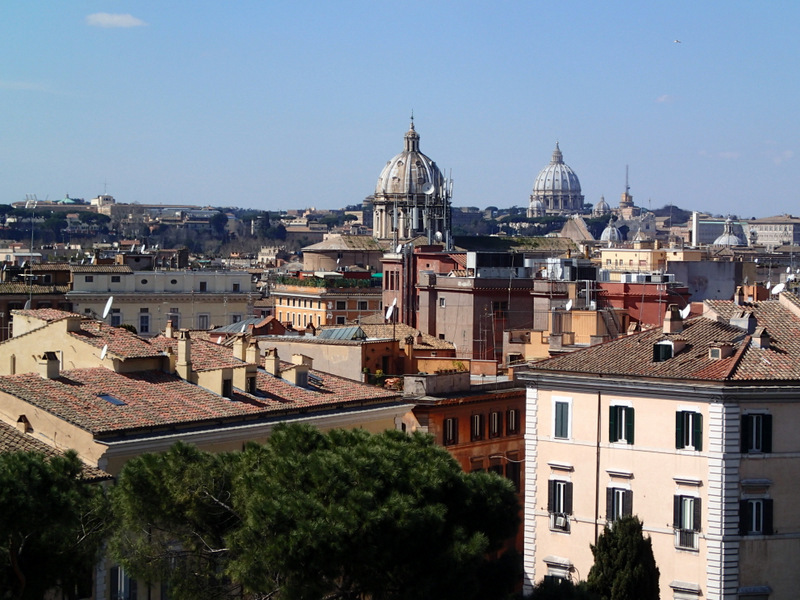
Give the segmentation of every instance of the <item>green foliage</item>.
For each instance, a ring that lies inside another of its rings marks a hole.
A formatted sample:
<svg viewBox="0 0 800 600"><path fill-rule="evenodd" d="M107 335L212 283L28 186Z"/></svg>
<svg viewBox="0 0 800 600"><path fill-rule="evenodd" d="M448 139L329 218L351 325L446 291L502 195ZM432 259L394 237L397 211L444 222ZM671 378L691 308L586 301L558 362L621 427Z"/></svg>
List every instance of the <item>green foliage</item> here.
<svg viewBox="0 0 800 600"><path fill-rule="evenodd" d="M589 573L587 581L591 590L598 594L601 600L659 600L659 571L654 558L651 538L644 538L642 524L636 516L619 519L613 523L613 528L606 527L598 540L597 545L591 547L595 561Z"/></svg>
<svg viewBox="0 0 800 600"><path fill-rule="evenodd" d="M250 444L240 453L210 455L179 445L163 455L139 457L126 464L114 494L115 513L119 524L110 547L127 570L153 582L180 573L171 581L170 598L199 598L213 590L219 597L238 591L248 597L272 597L284 600L311 598L371 598L375 600L500 598L509 593L518 573L515 562L488 560L517 529L519 508L512 484L490 473L465 474L449 454L426 436L391 431L376 436L361 430L335 430L325 434L311 427L280 425L265 445ZM175 569L176 562L188 568Z"/></svg>
<svg viewBox="0 0 800 600"><path fill-rule="evenodd" d="M2 565L0 572L0 596L17 600L43 598L49 589L60 589L65 598L84 597L90 593L92 568L97 558L105 527L106 506L102 487L82 481L83 464L71 450L63 456L50 458L38 453L20 452L0 454L0 558Z"/></svg>
<svg viewBox="0 0 800 600"><path fill-rule="evenodd" d="M546 578L536 585L529 600L597 600L597 596L589 590L586 582L581 582L577 585L568 580L555 578Z"/></svg>

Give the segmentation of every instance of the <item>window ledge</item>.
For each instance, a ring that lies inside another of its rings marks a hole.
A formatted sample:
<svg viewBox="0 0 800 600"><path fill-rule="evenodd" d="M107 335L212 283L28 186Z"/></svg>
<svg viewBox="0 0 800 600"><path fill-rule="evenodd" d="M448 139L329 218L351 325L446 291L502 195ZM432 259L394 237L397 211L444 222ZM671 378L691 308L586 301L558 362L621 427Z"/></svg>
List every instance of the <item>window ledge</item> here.
<svg viewBox="0 0 800 600"><path fill-rule="evenodd" d="M555 470L573 472L575 467L569 463L560 462L556 461L550 461L547 463L551 469Z"/></svg>
<svg viewBox="0 0 800 600"><path fill-rule="evenodd" d="M689 477L674 476L673 479L677 484L682 485L698 487L702 486L703 483L701 479Z"/></svg>
<svg viewBox="0 0 800 600"><path fill-rule="evenodd" d="M632 479L634 474L630 471L627 471L614 469L606 469L607 474L608 474L612 477L627 479Z"/></svg>

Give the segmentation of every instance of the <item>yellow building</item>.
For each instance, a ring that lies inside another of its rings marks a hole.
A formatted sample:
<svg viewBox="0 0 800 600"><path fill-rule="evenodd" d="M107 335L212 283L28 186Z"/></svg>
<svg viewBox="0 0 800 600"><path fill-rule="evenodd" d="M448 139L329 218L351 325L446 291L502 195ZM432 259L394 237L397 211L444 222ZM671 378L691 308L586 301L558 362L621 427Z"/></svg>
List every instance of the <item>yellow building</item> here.
<svg viewBox="0 0 800 600"><path fill-rule="evenodd" d="M795 509L796 482L800 474L800 442L794 428L800 414L800 350L796 333L800 328L800 299L784 291L779 299L741 305L725 301L706 301L704 315L684 322L676 306L671 308L663 326L535 364L533 370L520 376L528 386L526 411L525 590L547 576L585 580L594 561L590 548L604 528L622 515L635 514L643 521L645 534L650 537L660 574L661 599L757 599L795 597L799 579L795 566L800 558L800 516Z"/></svg>
<svg viewBox="0 0 800 600"><path fill-rule="evenodd" d="M302 285L298 283L278 283L270 290L275 302L274 314L280 322L290 324L298 330L312 324L316 328L327 325L340 325L357 322L366 317L382 310L382 290L378 287L331 287L315 285Z"/></svg>

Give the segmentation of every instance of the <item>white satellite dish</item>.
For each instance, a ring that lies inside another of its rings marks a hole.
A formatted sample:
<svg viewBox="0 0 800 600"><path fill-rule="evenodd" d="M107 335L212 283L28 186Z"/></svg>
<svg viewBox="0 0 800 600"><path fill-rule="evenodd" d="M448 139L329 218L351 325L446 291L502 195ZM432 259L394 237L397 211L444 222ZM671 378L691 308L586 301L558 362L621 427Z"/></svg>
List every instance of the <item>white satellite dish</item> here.
<svg viewBox="0 0 800 600"><path fill-rule="evenodd" d="M403 247L402 244L398 244L396 248L396 253L401 253Z"/></svg>
<svg viewBox="0 0 800 600"><path fill-rule="evenodd" d="M786 273L791 273L792 270L790 266L786 267Z"/></svg>
<svg viewBox="0 0 800 600"><path fill-rule="evenodd" d="M397 303L397 298L394 298L394 299L391 305L387 308L386 315L386 320L390 320L391 318Z"/></svg>
<svg viewBox="0 0 800 600"><path fill-rule="evenodd" d="M571 299L569 300L568 300L565 306L565 310L568 311L570 311L573 305L573 300Z"/></svg>
<svg viewBox="0 0 800 600"><path fill-rule="evenodd" d="M105 319L108 315L112 307L113 301L113 296L110 296L107 301L106 303L102 314L102 318Z"/></svg>
<svg viewBox="0 0 800 600"><path fill-rule="evenodd" d="M785 288L785 284L783 283L779 283L772 289L771 294L776 295L780 294Z"/></svg>
<svg viewBox="0 0 800 600"><path fill-rule="evenodd" d="M101 361L104 360L107 354L108 349L108 345L106 343L102 349L100 355L100 359Z"/></svg>
<svg viewBox="0 0 800 600"><path fill-rule="evenodd" d="M430 182L426 182L421 188L423 193L427 195L431 195L434 191L434 185Z"/></svg>
<svg viewBox="0 0 800 600"><path fill-rule="evenodd" d="M770 289L772 285L770 280L766 284L766 289Z"/></svg>
<svg viewBox="0 0 800 600"><path fill-rule="evenodd" d="M247 328L247 324L245 323L243 323L240 332L243 333L245 332Z"/></svg>
<svg viewBox="0 0 800 600"><path fill-rule="evenodd" d="M757 259L756 257L754 260L755 263L758 263L759 261L758 257Z"/></svg>
<svg viewBox="0 0 800 600"><path fill-rule="evenodd" d="M680 310L680 315L683 320L687 319L689 316L691 312L691 305L687 304L684 308Z"/></svg>
<svg viewBox="0 0 800 600"><path fill-rule="evenodd" d="M796 278L796 276L793 272L786 277L787 282L788 281L794 281Z"/></svg>

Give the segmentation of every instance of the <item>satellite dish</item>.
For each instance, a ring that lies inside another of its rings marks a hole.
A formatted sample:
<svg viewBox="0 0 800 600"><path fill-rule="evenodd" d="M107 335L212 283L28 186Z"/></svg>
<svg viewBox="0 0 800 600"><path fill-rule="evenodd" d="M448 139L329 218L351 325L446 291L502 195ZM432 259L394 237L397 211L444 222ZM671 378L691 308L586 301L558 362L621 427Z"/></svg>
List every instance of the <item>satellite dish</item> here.
<svg viewBox="0 0 800 600"><path fill-rule="evenodd" d="M772 285L770 280L766 284L766 289L770 289Z"/></svg>
<svg viewBox="0 0 800 600"><path fill-rule="evenodd" d="M434 187L433 183L429 182L426 182L422 187L422 192L427 195L431 195L434 191Z"/></svg>
<svg viewBox="0 0 800 600"><path fill-rule="evenodd" d="M434 237L437 242L441 242L443 239L443 235L441 231L437 231L434 236Z"/></svg>
<svg viewBox="0 0 800 600"><path fill-rule="evenodd" d="M787 282L788 281L794 281L796 278L796 276L793 272L786 277Z"/></svg>
<svg viewBox="0 0 800 600"><path fill-rule="evenodd" d="M787 266L786 269L786 273L791 273L792 270L790 266Z"/></svg>
<svg viewBox="0 0 800 600"><path fill-rule="evenodd" d="M24 309L25 310L30 310L31 306L31 300L29 299L25 302Z"/></svg>
<svg viewBox="0 0 800 600"><path fill-rule="evenodd" d="M101 361L104 360L107 354L108 349L108 345L106 343L102 349L100 355L100 359Z"/></svg>
<svg viewBox="0 0 800 600"><path fill-rule="evenodd" d="M785 288L785 284L783 283L779 283L772 289L771 294L776 295L780 294Z"/></svg>
<svg viewBox="0 0 800 600"><path fill-rule="evenodd" d="M243 333L245 332L247 328L247 324L245 323L243 323L240 332Z"/></svg>
<svg viewBox="0 0 800 600"><path fill-rule="evenodd" d="M754 260L755 263L758 263L759 261L758 257L757 259L756 257Z"/></svg>
<svg viewBox="0 0 800 600"><path fill-rule="evenodd" d="M571 299L569 300L568 300L565 306L565 310L568 311L570 311L573 305L573 300Z"/></svg>
<svg viewBox="0 0 800 600"><path fill-rule="evenodd" d="M689 316L691 312L691 305L687 304L684 308L680 310L680 315L683 320L687 319Z"/></svg>
<svg viewBox="0 0 800 600"><path fill-rule="evenodd" d="M396 248L396 253L401 253L403 247L402 244L398 244Z"/></svg>
<svg viewBox="0 0 800 600"><path fill-rule="evenodd" d="M104 308L102 315L102 319L106 319L111 309L113 302L113 296L110 296L107 301Z"/></svg>

